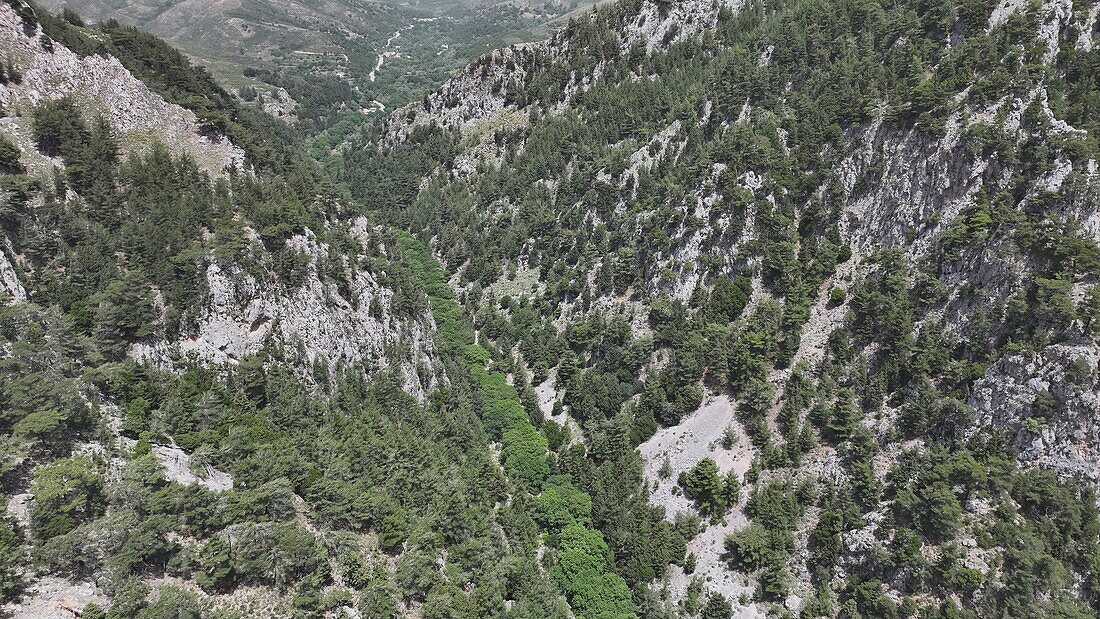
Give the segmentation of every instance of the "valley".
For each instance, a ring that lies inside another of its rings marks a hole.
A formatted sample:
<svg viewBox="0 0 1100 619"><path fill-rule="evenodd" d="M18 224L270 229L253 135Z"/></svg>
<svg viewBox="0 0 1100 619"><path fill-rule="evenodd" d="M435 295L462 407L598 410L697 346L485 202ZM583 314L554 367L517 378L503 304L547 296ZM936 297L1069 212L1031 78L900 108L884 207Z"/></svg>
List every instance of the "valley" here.
<svg viewBox="0 0 1100 619"><path fill-rule="evenodd" d="M0 470L7 512L0 520L0 615L16 618L559 619L1085 619L1100 614L1100 3L1096 1L619 0L594 4L431 0L409 4L340 0L109 0L43 4L3 0L0 12Z"/></svg>
<svg viewBox="0 0 1100 619"><path fill-rule="evenodd" d="M305 123L303 134L309 139L325 133L316 148L330 148L363 122L361 111L369 115L406 103L442 82L448 74L495 46L544 36L537 33L566 7L555 8L550 4L536 10L504 3L473 3L461 6L410 5L369 0L326 0L322 2L301 2L297 0L236 0L230 1L188 0L184 2L128 1L45 0L41 6L56 11L69 9L89 24L113 20L165 38L211 71L220 82L238 95L260 104L293 123ZM406 34L396 48L397 32ZM388 71L381 71L385 62L391 63Z"/></svg>

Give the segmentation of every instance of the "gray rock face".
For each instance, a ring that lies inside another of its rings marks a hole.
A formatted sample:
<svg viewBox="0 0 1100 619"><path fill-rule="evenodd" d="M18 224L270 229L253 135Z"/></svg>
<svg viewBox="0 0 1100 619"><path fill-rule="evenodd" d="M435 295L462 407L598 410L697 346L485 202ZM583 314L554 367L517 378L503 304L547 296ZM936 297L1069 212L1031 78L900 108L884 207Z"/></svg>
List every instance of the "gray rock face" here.
<svg viewBox="0 0 1100 619"><path fill-rule="evenodd" d="M415 128L434 123L445 129L456 129L464 135L471 135L494 126L510 107L507 100L507 86L510 81L521 81L529 74L526 68L538 55L547 53L547 43L516 44L491 52L450 79L438 90L428 95L424 101L409 105L394 112L386 121L385 143L392 145L406 140Z"/></svg>
<svg viewBox="0 0 1100 619"><path fill-rule="evenodd" d="M722 9L737 11L745 4L742 0L720 0L716 2L709 0L692 0L665 4L653 2L642 3L639 13L626 23L621 30L620 49L625 51L635 44L643 43L648 52L667 47L713 27L717 24L719 13Z"/></svg>
<svg viewBox="0 0 1100 619"><path fill-rule="evenodd" d="M405 389L420 398L436 383L433 372L420 379L420 367L434 365L434 347L430 335L435 327L429 315L407 320L393 316L389 309L393 291L379 284L370 272L359 270L351 281L354 302L341 296L334 285L322 282L318 272L318 261L328 256L328 246L317 242L311 231L291 238L289 244L309 256L308 274L304 283L293 291L273 281L258 278L235 265L211 264L206 271L207 300L201 311L198 328L177 340L133 345L129 353L137 359L169 367L174 357L191 357L213 365L235 364L245 357L259 352L270 339L300 350L311 365L322 363L332 369L342 366L358 365L369 371L395 367L403 377ZM380 315L372 314L372 307L381 309Z"/></svg>
<svg viewBox="0 0 1100 619"><path fill-rule="evenodd" d="M671 520L676 514L693 512L692 502L682 493L677 481L679 475L688 471L704 458L712 458L723 474L734 472L742 479L758 452L736 418L736 405L728 396L722 395L709 400L679 425L659 430L639 447L644 462L646 483L651 488L650 501L666 509L666 514ZM742 505L738 504L720 523L711 523L697 536L688 542L688 552L695 554L697 561L696 570L688 575L679 565L672 567L667 588L674 599L683 599L692 579L699 578L707 582L708 588L733 600L753 596L753 587L742 577L729 570L723 558L725 537L749 524ZM750 604L736 610L736 619L753 619L766 616L763 605ZM732 428L738 438L727 450L716 437L726 428ZM666 465L669 473L666 478L660 472Z"/></svg>
<svg viewBox="0 0 1100 619"><path fill-rule="evenodd" d="M102 114L123 138L124 153L140 152L157 140L177 153L185 152L193 156L200 167L214 176L222 175L227 167L244 168L244 151L225 138L210 138L201 134L195 113L167 102L130 73L117 58L107 55L81 57L58 42L52 42L47 49L40 26L30 37L24 31L22 21L9 4L0 4L0 49L22 73L21 82L0 84L0 103L5 109L27 107L71 95L83 109L95 114Z"/></svg>
<svg viewBox="0 0 1100 619"><path fill-rule="evenodd" d="M258 96L264 112L291 125L297 124L298 119L296 115L299 105L284 88L278 88L269 93L260 93Z"/></svg>
<svg viewBox="0 0 1100 619"><path fill-rule="evenodd" d="M9 302L17 302L26 301L27 297L26 293L19 280L13 265L4 251L0 248L0 294L5 295L9 298Z"/></svg>
<svg viewBox="0 0 1100 619"><path fill-rule="evenodd" d="M1100 380L1096 369L1100 366L1100 348L1092 341L1048 346L1037 354L1018 353L1007 355L996 362L976 384L968 403L980 413L979 425L1003 431L1014 438L1020 461L1100 482Z"/></svg>
<svg viewBox="0 0 1100 619"><path fill-rule="evenodd" d="M233 489L233 480L231 475L208 464L199 465L192 459L192 455L175 445L155 445L151 448L153 454L162 465L167 479L185 485L197 484L216 492Z"/></svg>

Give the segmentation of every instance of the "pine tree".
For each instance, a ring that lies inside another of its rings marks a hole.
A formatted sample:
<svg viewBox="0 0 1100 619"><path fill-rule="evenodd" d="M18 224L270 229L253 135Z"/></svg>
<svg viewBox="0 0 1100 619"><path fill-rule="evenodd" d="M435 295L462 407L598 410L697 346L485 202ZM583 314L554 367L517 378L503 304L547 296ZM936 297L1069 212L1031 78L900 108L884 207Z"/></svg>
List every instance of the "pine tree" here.
<svg viewBox="0 0 1100 619"><path fill-rule="evenodd" d="M93 215L99 220L109 224L116 224L117 215L113 198L119 161L119 147L112 128L108 121L101 116L96 119L87 135L87 140L70 146L65 156L66 168L73 189L93 206Z"/></svg>
<svg viewBox="0 0 1100 619"><path fill-rule="evenodd" d="M88 129L73 101L67 97L54 101L50 101L36 107L33 114L34 125L33 130L36 145L42 153L52 157L66 157L88 140Z"/></svg>
<svg viewBox="0 0 1100 619"><path fill-rule="evenodd" d="M24 172L24 167L21 162L21 152L19 148L15 143L5 136L0 135L0 173L18 174Z"/></svg>
<svg viewBox="0 0 1100 619"><path fill-rule="evenodd" d="M138 273L132 271L124 274L122 278L111 283L99 297L96 321L93 330L93 337L96 343L105 354L116 357L122 356L128 343L151 334L156 318L148 285Z"/></svg>

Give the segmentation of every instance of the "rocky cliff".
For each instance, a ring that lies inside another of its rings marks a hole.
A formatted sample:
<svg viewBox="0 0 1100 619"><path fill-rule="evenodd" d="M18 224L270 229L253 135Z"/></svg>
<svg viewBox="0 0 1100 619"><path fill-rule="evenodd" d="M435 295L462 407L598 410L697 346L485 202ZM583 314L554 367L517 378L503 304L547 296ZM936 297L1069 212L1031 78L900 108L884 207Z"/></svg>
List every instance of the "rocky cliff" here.
<svg viewBox="0 0 1100 619"><path fill-rule="evenodd" d="M222 136L211 136L202 131L194 113L177 105L170 104L137 79L115 57L95 55L81 57L60 43L51 40L37 23L28 22L6 2L0 10L0 48L21 79L0 85L0 101L7 114L2 122L6 133L18 139L29 165L36 165L36 159L27 116L19 114L44 101L73 97L90 115L103 114L123 137L125 152L143 152L154 140L164 144L174 151L188 153L211 175L220 175L228 168L244 169L244 151Z"/></svg>
<svg viewBox="0 0 1100 619"><path fill-rule="evenodd" d="M274 340L292 350L302 350L309 368L321 364L333 371L344 368L360 368L371 373L395 367L406 390L421 399L439 383L432 339L435 326L430 316L417 317L411 320L394 315L390 309L394 291L380 284L370 271L358 270L345 293L321 279L317 263L328 258L330 248L308 233L287 241L309 259L305 281L292 290L253 275L236 266L212 264L205 271L206 300L199 313L197 326L179 340L135 344L129 352L134 358L168 368L179 358L192 358L209 364L234 364L261 351ZM367 243L371 228L361 217L353 228L360 240Z"/></svg>

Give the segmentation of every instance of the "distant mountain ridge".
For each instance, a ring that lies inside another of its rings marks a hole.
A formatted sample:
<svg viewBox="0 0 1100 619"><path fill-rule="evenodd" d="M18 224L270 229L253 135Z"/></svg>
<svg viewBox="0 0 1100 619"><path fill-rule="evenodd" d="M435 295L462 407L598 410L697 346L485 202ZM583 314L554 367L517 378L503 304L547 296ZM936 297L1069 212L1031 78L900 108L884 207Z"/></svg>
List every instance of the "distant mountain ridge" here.
<svg viewBox="0 0 1100 619"><path fill-rule="evenodd" d="M375 0L187 0L178 3L158 0L44 0L41 6L54 11L73 10L89 23L114 20L166 39L211 69L222 82L251 101L258 98L265 109L292 112L284 116L293 122L294 110L312 120L305 133L318 133L341 121L345 124L362 121L357 116L404 103L436 85L475 56L502 43L536 36L527 31L569 8L548 4L537 12L500 3L418 7ZM384 55L391 66L380 66ZM308 73L313 80L301 79Z"/></svg>

